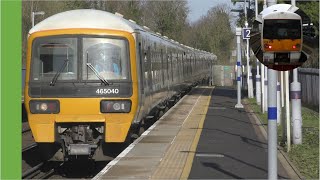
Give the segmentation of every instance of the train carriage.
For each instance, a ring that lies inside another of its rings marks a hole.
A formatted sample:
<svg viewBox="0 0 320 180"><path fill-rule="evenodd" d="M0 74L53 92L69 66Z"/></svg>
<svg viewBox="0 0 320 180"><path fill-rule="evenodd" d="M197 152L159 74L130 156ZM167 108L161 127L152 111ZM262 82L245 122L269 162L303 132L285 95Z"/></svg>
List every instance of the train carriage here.
<svg viewBox="0 0 320 180"><path fill-rule="evenodd" d="M42 151L49 158L53 157L59 160L65 160L82 156L102 161L113 143L124 143L135 137L144 130L146 124L151 123L177 100L193 84L210 78L211 65L216 58L213 54L188 47L153 32L117 15L102 11L86 9L88 10L74 10L61 13L52 16L39 23L29 31L27 57L26 79L24 95L29 124L35 141L42 147L47 149Z"/></svg>

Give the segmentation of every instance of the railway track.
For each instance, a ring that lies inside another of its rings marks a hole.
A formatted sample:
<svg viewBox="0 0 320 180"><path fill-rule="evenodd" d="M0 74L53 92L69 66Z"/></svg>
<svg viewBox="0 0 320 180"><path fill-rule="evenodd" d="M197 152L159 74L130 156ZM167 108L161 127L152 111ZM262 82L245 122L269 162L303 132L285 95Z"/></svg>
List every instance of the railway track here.
<svg viewBox="0 0 320 180"><path fill-rule="evenodd" d="M64 163L63 162L59 163L46 162L42 162L32 168L22 173L22 179L47 179L49 178L56 173L56 171L62 167Z"/></svg>

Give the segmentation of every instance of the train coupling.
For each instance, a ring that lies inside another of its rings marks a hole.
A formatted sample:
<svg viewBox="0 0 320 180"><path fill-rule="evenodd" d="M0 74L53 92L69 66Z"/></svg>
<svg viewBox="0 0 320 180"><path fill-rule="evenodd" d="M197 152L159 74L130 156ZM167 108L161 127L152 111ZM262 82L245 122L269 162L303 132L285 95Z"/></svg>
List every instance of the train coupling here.
<svg viewBox="0 0 320 180"><path fill-rule="evenodd" d="M97 145L85 144L69 144L68 149L67 147L68 151L68 154L71 155L91 155L94 150L98 147Z"/></svg>

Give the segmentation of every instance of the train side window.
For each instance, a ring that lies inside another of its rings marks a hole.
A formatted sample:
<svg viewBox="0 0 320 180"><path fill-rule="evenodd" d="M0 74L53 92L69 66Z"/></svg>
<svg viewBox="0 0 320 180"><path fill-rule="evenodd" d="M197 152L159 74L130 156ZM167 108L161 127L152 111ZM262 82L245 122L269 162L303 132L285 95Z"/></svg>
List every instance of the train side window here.
<svg viewBox="0 0 320 180"><path fill-rule="evenodd" d="M166 57L167 63L166 61L167 67L166 66L167 73L167 80L169 80L169 54L167 54L167 59Z"/></svg>
<svg viewBox="0 0 320 180"><path fill-rule="evenodd" d="M173 82L173 61L172 63L173 59L173 54L171 52L171 79Z"/></svg>
<svg viewBox="0 0 320 180"><path fill-rule="evenodd" d="M151 59L151 50L150 46L148 46L147 55L147 63L146 61L148 69L147 70L148 74L147 72L148 76L148 86L151 90L152 88L152 76L151 72L152 68Z"/></svg>
<svg viewBox="0 0 320 180"><path fill-rule="evenodd" d="M144 94L144 89L143 84L144 86L144 82L145 76L144 78L143 63L144 59L143 58L141 43L140 41L138 45L139 57L140 65L140 69L141 83L140 82L141 86L141 93Z"/></svg>

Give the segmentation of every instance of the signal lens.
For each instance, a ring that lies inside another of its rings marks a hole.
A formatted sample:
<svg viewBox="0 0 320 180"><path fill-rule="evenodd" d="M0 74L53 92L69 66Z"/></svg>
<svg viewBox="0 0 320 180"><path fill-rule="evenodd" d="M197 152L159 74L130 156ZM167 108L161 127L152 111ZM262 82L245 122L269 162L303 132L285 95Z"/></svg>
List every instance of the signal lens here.
<svg viewBox="0 0 320 180"><path fill-rule="evenodd" d="M272 47L273 46L269 45L268 48L271 49Z"/></svg>
<svg viewBox="0 0 320 180"><path fill-rule="evenodd" d="M113 105L113 109L117 111L121 109L119 108L121 108L119 103L114 103Z"/></svg>
<svg viewBox="0 0 320 180"><path fill-rule="evenodd" d="M296 49L296 46L294 45L291 47L294 49Z"/></svg>
<svg viewBox="0 0 320 180"><path fill-rule="evenodd" d="M31 113L36 114L56 114L60 112L59 100L31 100L29 103L29 105Z"/></svg>
<svg viewBox="0 0 320 180"><path fill-rule="evenodd" d="M102 100L100 103L100 111L103 113L127 113L131 111L131 101L129 100Z"/></svg>

